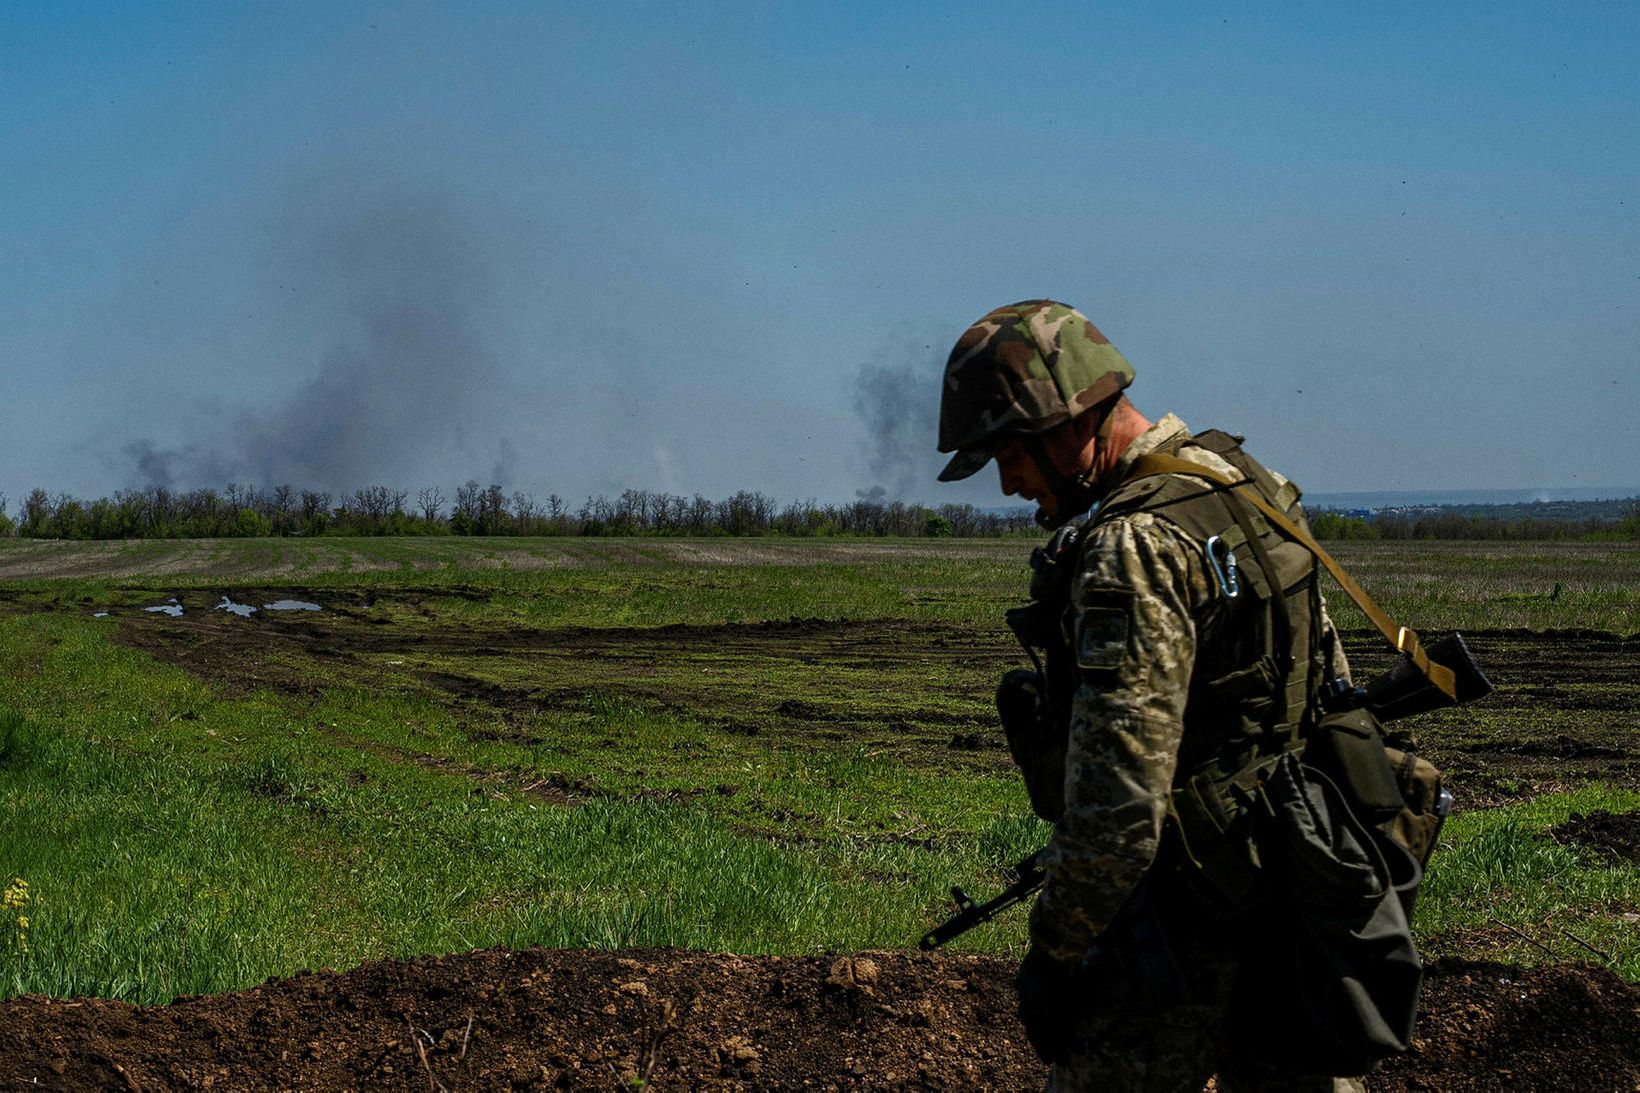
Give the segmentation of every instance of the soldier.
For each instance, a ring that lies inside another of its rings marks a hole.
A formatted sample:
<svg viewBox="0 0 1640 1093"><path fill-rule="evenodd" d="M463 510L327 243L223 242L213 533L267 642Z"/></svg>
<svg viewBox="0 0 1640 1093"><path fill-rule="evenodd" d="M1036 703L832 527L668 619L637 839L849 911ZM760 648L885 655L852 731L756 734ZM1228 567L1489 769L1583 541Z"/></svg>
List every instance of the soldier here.
<svg viewBox="0 0 1640 1093"><path fill-rule="evenodd" d="M1287 1074L1272 1053L1241 1050L1255 1010L1260 934L1251 896L1258 862L1231 790L1290 750L1318 715L1321 687L1349 670L1319 594L1314 556L1283 537L1222 483L1247 483L1302 527L1298 488L1241 451L1238 438L1215 432L1196 437L1172 413L1152 424L1125 397L1134 369L1089 320L1068 305L1041 299L998 308L967 329L949 357L944 377L939 449L954 454L939 479L963 479L996 459L1002 492L1036 502L1038 523L1058 531L1043 557L1066 573L1054 593L1040 568L1032 587L1052 623L1044 673L1011 673L998 699L1036 811L1055 826L1042 860L1047 878L1030 916L1030 947L1018 975L1021 1015L1034 1047L1052 1067L1050 1090L1200 1090L1216 1072L1220 1089L1361 1090L1358 1079ZM1204 813L1179 807L1186 798L1211 801L1212 839L1184 836ZM1027 726L1008 715L1010 685L1019 684L1034 715ZM1217 481L1182 472L1180 460L1217 476ZM1064 525L1098 505L1078 534Z"/></svg>

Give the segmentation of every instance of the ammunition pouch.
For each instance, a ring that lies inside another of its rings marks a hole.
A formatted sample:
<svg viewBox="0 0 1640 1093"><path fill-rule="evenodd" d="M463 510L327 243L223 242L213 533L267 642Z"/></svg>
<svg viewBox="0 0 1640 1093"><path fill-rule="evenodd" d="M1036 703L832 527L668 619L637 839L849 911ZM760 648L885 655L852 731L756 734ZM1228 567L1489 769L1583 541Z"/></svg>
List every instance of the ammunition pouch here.
<svg viewBox="0 0 1640 1093"><path fill-rule="evenodd" d="M1027 669L1015 669L1005 674L997 689L996 703L1011 756L1022 773L1033 812L1047 822L1055 822L1064 812L1065 765L1068 737L1065 725L1055 725L1047 710L1042 677L1038 672Z"/></svg>
<svg viewBox="0 0 1640 1093"><path fill-rule="evenodd" d="M1029 603L1007 610L1005 620L1036 668L1008 671L999 684L995 698L1012 759L1021 770L1034 814L1052 824L1063 814L1070 699L1075 683L1070 652L1063 627L1082 528L1075 524L1062 527L1043 545L1032 552Z"/></svg>
<svg viewBox="0 0 1640 1093"><path fill-rule="evenodd" d="M1389 762L1376 718L1364 708L1330 713L1321 719L1306 741L1304 759L1308 765L1324 772L1344 794L1357 818L1369 824L1382 825L1392 819L1406 806Z"/></svg>
<svg viewBox="0 0 1640 1093"><path fill-rule="evenodd" d="M1227 779L1211 768L1183 779L1169 794L1168 820L1173 833L1171 869L1201 910L1216 917L1233 917L1246 909L1264 894L1263 876L1255 836L1256 819L1270 810L1262 792L1262 781L1281 756L1262 756Z"/></svg>
<svg viewBox="0 0 1640 1093"><path fill-rule="evenodd" d="M1451 793L1444 788L1441 771L1427 761L1412 753L1386 747L1385 754L1392 767L1406 805L1392 820L1388 829L1390 837L1409 851L1421 866L1426 865L1437 844L1438 837L1452 804Z"/></svg>
<svg viewBox="0 0 1640 1093"><path fill-rule="evenodd" d="M1358 819L1380 831L1410 853L1421 867L1429 862L1451 801L1442 786L1440 770L1416 755L1387 747L1381 737L1378 720L1369 709L1357 708L1325 715L1308 736L1303 755L1305 764L1328 775Z"/></svg>

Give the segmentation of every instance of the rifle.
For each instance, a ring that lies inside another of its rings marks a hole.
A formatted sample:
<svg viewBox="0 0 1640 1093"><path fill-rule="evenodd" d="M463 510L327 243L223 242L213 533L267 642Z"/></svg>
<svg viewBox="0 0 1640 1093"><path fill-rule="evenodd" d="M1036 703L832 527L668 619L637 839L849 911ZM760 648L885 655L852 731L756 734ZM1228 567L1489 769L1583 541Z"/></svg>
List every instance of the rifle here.
<svg viewBox="0 0 1640 1093"><path fill-rule="evenodd" d="M1002 893L982 904L978 904L959 886L951 887L951 895L958 909L957 913L934 927L919 940L919 948L924 951L934 950L979 925L993 919L1002 911L1026 899L1044 884L1045 873L1039 861L1044 850L1037 850L1012 868L1016 878Z"/></svg>

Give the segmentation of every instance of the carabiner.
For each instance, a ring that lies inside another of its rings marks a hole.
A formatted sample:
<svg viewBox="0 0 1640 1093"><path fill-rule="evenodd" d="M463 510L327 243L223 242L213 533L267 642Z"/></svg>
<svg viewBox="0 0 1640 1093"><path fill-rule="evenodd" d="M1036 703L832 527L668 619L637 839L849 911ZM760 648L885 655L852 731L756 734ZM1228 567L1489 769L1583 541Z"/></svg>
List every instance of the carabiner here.
<svg viewBox="0 0 1640 1093"><path fill-rule="evenodd" d="M1220 536L1215 535L1206 540L1205 551L1210 569L1220 590L1227 599L1234 599L1239 595L1240 587L1238 564L1234 552L1225 544Z"/></svg>

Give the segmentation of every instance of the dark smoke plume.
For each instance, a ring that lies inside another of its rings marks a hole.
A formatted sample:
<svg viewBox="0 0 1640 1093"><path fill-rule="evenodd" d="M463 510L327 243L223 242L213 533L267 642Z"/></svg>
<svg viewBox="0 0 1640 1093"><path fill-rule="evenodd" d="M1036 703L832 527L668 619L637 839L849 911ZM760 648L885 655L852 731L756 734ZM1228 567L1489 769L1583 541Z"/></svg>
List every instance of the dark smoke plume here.
<svg viewBox="0 0 1640 1093"><path fill-rule="evenodd" d="M344 490L374 483L417 481L424 475L452 477L499 450L495 480L511 476L512 445L483 428L502 376L484 338L481 314L494 285L487 253L456 208L445 199L391 201L353 212L335 224L314 224L300 211L309 233L287 257L282 277L318 302L309 321L316 324L317 372L312 357L269 363L311 377L283 401L267 407L243 406L220 413L213 424L184 428L185 442L166 449L143 437L121 449L139 483L171 486L292 483L305 488Z"/></svg>
<svg viewBox="0 0 1640 1093"><path fill-rule="evenodd" d="M192 442L173 449L159 449L148 439L139 439L123 444L121 451L131 468L138 483L172 488L182 484L218 484L229 481L242 474L241 466L226 453L213 446Z"/></svg>
<svg viewBox="0 0 1640 1093"><path fill-rule="evenodd" d="M177 465L183 458L180 452L158 450L150 440L140 439L123 444L122 453L130 463L139 481L146 485L152 485L170 488L176 484Z"/></svg>
<svg viewBox="0 0 1640 1093"><path fill-rule="evenodd" d="M942 360L932 355L932 345L923 345L920 353L903 347L897 363L871 362L862 366L855 380L853 407L867 431L868 446L864 456L865 466L876 483L868 491L856 491L863 498L869 493L903 499L930 494L943 459L936 453Z"/></svg>
<svg viewBox="0 0 1640 1093"><path fill-rule="evenodd" d="M497 456L490 473L489 482L505 486L513 484L517 455L513 445L509 439L502 437L497 446Z"/></svg>

